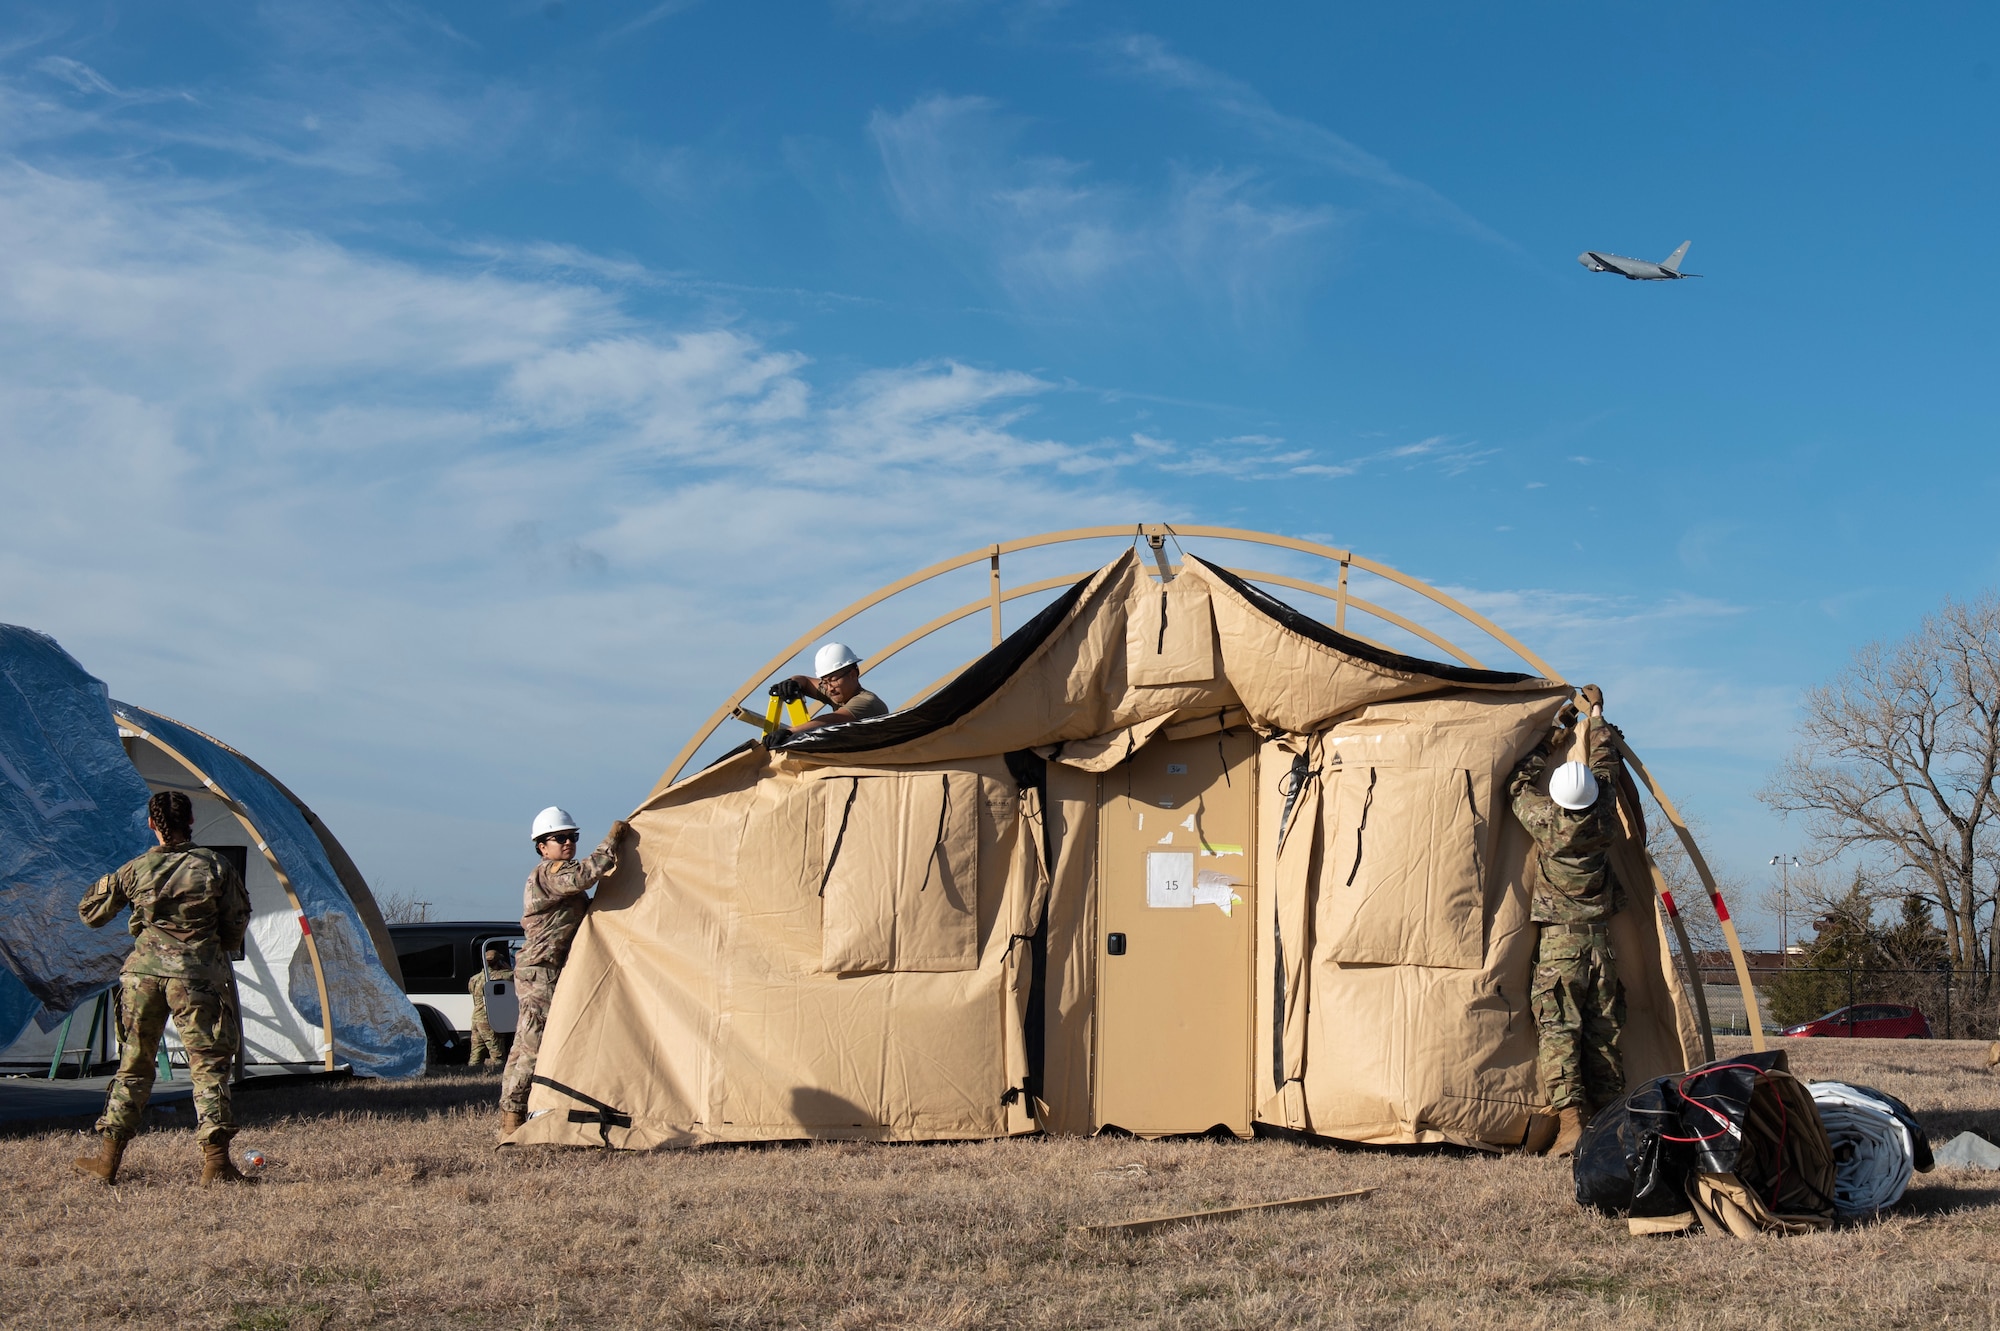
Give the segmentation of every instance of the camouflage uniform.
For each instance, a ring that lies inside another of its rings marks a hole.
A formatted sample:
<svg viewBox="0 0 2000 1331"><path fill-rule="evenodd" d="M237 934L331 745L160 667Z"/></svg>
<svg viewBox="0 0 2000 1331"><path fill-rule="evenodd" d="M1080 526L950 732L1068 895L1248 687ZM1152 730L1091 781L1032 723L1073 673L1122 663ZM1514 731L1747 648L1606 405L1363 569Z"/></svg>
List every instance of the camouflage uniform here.
<svg viewBox="0 0 2000 1331"><path fill-rule="evenodd" d="M1615 728L1596 720L1591 725L1589 764L1598 786L1598 799L1588 810L1570 811L1553 802L1541 781L1552 753L1547 738L1522 760L1509 780L1512 809L1536 842L1538 872L1531 917L1540 926L1532 1005L1539 1032L1539 1069L1553 1110L1574 1105L1587 1115L1624 1092L1624 1079L1620 1041L1627 1010L1609 941L1608 918L1625 908L1624 892L1607 858L1617 832L1616 791L1618 764Z"/></svg>
<svg viewBox="0 0 2000 1331"><path fill-rule="evenodd" d="M489 968L469 981L469 990L472 996L472 1042L468 1061L472 1065L479 1065L487 1061L489 1054L493 1062L504 1062L507 1056L500 1037L491 1027L486 1010L486 982L494 980L512 980L515 974L511 968Z"/></svg>
<svg viewBox="0 0 2000 1331"><path fill-rule="evenodd" d="M543 860L529 876L524 893L524 945L516 952L514 973L519 1011L515 1035L502 1077L501 1110L525 1115L541 1039L556 983L589 904L586 894L616 868L617 856L609 836L588 856L574 861Z"/></svg>
<svg viewBox="0 0 2000 1331"><path fill-rule="evenodd" d="M230 1099L230 1077L240 1035L230 956L242 948L252 909L243 883L233 866L215 851L181 842L156 847L99 879L82 898L78 913L91 928L101 927L130 905L129 929L136 941L121 976L121 1057L97 1131L123 1142L136 1134L155 1079L157 1049L170 1012L187 1053L201 1144L226 1143L236 1134Z"/></svg>

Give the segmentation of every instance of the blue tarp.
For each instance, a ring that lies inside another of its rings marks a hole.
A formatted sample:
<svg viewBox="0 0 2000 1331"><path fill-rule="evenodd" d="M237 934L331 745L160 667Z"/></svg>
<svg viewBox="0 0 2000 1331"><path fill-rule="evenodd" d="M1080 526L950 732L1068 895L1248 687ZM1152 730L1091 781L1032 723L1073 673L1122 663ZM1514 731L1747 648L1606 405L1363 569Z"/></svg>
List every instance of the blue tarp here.
<svg viewBox="0 0 2000 1331"><path fill-rule="evenodd" d="M195 765L243 808L291 882L310 921L333 1008L336 1057L361 1075L393 1078L422 1075L427 1043L413 1004L385 971L368 933L317 838L293 802L229 748L171 719L125 703L110 704L127 726L152 733ZM292 955L287 980L287 998L308 1023L316 1027L323 1021L310 956L302 945Z"/></svg>
<svg viewBox="0 0 2000 1331"><path fill-rule="evenodd" d="M146 826L147 787L127 758L117 733L106 688L46 634L0 623L0 965L0 1048L17 1039L32 1016L47 1030L78 1004L114 982L131 943L122 923L91 931L77 916L77 904L93 881L154 844Z"/></svg>

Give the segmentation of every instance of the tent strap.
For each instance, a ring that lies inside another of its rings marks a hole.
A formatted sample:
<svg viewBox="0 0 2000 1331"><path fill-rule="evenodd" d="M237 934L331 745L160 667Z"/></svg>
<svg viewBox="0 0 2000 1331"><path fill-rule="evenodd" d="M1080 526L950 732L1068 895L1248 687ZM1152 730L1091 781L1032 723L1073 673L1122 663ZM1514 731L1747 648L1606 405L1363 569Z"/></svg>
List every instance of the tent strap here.
<svg viewBox="0 0 2000 1331"><path fill-rule="evenodd" d="M631 1115L595 1098L546 1076L536 1074L531 1079L532 1083L542 1085L591 1106L588 1110L568 1110L567 1121L573 1123L596 1122L602 1143L608 1150L611 1146L608 1134L610 1128L615 1127L628 1130L632 1127Z"/></svg>

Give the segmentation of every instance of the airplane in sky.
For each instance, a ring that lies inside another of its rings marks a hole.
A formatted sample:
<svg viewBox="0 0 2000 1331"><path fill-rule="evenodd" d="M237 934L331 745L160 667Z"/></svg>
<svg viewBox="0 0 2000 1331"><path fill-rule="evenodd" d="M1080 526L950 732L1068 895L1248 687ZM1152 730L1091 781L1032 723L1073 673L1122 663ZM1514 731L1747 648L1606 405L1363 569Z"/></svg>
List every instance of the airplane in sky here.
<svg viewBox="0 0 2000 1331"><path fill-rule="evenodd" d="M1691 246L1691 241L1685 241L1665 260L1657 264L1637 259L1594 251L1587 251L1578 256L1578 262L1592 272L1615 272L1630 280L1675 280L1702 275L1682 273L1678 268Z"/></svg>

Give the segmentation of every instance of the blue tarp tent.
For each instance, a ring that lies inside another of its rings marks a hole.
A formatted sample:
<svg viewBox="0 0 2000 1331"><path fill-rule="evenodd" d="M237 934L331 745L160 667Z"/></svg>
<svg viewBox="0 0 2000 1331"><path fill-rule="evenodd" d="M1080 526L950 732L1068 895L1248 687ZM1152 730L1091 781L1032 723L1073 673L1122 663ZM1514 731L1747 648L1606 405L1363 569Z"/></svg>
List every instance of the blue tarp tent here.
<svg viewBox="0 0 2000 1331"><path fill-rule="evenodd" d="M122 926L91 931L77 918L76 905L91 882L154 843L146 827L147 786L124 754L105 687L46 634L0 623L0 966L0 1048L18 1039L34 1017L45 1032L77 1005L114 982L131 943Z"/></svg>
<svg viewBox="0 0 2000 1331"><path fill-rule="evenodd" d="M367 885L330 832L275 777L229 746L169 718L109 699L107 690L49 637L32 630L0 624L0 1063L46 1066L55 1050L49 1032L81 1004L114 983L132 943L123 918L97 931L82 925L75 908L92 881L153 845L144 810L152 790L183 789L195 803L195 841L226 851L241 867L254 909L244 960L235 965L247 1063L311 1066L333 1060L368 1076L403 1077L423 1072L427 1044L415 1009L403 993L392 947Z"/></svg>

